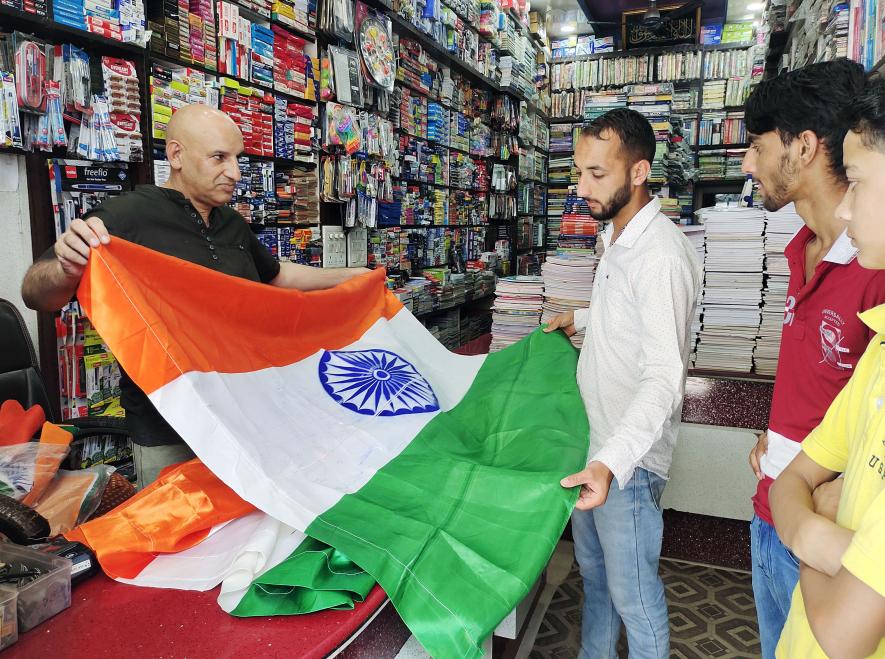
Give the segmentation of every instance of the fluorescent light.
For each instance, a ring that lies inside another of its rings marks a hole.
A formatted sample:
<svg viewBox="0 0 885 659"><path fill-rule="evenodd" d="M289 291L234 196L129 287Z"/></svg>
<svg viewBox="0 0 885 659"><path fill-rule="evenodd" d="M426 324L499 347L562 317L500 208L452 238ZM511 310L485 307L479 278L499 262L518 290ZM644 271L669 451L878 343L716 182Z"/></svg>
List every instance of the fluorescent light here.
<svg viewBox="0 0 885 659"><path fill-rule="evenodd" d="M573 24L562 24L560 27L560 32L563 33L570 33L575 31L577 27Z"/></svg>
<svg viewBox="0 0 885 659"><path fill-rule="evenodd" d="M746 6L746 10L749 11L753 12L758 11L762 9L764 5L764 3L751 3Z"/></svg>

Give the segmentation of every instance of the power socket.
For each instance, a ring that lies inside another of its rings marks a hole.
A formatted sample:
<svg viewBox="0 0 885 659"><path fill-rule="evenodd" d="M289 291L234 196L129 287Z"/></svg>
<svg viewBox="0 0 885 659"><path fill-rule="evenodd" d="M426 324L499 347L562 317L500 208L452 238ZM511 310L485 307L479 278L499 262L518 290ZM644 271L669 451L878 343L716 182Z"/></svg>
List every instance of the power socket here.
<svg viewBox="0 0 885 659"><path fill-rule="evenodd" d="M347 239L343 227L333 226L322 226L322 233L323 257L323 267L334 268L347 266Z"/></svg>
<svg viewBox="0 0 885 659"><path fill-rule="evenodd" d="M367 248L368 232L365 227L354 227L349 230L347 236L347 267L363 267L367 265Z"/></svg>

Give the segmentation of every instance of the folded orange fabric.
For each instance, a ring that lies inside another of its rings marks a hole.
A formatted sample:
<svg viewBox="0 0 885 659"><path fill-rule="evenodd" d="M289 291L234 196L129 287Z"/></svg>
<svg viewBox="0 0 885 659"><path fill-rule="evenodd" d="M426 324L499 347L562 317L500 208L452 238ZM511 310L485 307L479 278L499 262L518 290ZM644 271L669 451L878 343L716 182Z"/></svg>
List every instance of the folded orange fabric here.
<svg viewBox="0 0 885 659"><path fill-rule="evenodd" d="M95 552L106 574L113 578L135 578L158 554L179 552L194 546L206 538L213 527L252 512L256 509L237 495L214 475L200 460L194 459L162 474L158 480L106 515L88 522L65 534L66 538L86 544Z"/></svg>

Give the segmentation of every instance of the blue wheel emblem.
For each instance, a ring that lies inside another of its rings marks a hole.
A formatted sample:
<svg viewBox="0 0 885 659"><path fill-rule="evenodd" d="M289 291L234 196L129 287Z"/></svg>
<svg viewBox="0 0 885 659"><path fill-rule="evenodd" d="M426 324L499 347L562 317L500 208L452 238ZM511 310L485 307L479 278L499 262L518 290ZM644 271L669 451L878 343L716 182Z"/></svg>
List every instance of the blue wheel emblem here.
<svg viewBox="0 0 885 659"><path fill-rule="evenodd" d="M322 355L319 365L319 378L326 392L337 402L344 407L360 414L376 416L395 416L406 414L434 412L440 409L438 400L430 384L411 363L394 353L386 350L375 349L356 351L327 351Z"/></svg>

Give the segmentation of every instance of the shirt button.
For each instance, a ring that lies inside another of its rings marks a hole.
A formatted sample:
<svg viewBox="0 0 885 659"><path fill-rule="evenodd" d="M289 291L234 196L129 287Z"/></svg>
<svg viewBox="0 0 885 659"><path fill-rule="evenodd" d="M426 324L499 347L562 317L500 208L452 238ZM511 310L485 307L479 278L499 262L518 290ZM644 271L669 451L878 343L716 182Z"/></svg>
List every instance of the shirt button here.
<svg viewBox="0 0 885 659"><path fill-rule="evenodd" d="M242 250L244 250L244 246L243 245L239 245L239 249Z"/></svg>
<svg viewBox="0 0 885 659"><path fill-rule="evenodd" d="M206 236L207 241L211 242L214 239L210 236Z"/></svg>
<svg viewBox="0 0 885 659"><path fill-rule="evenodd" d="M876 405L877 409L881 409L885 401L882 397L880 397L876 399Z"/></svg>
<svg viewBox="0 0 885 659"><path fill-rule="evenodd" d="M209 249L213 251L215 250L215 246L211 244L209 245Z"/></svg>
<svg viewBox="0 0 885 659"><path fill-rule="evenodd" d="M218 256L214 254L212 255L212 259L217 261L218 260Z"/></svg>

